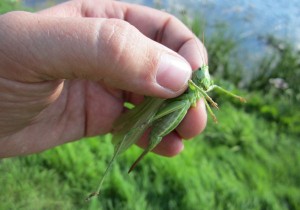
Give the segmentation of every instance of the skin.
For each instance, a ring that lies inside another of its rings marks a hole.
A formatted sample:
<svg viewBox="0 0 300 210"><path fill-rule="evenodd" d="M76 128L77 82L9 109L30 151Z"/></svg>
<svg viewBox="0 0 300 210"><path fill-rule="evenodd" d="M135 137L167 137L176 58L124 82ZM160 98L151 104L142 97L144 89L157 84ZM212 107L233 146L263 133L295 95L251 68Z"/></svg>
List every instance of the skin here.
<svg viewBox="0 0 300 210"><path fill-rule="evenodd" d="M174 17L166 13L145 7L113 1L103 0L78 0L64 3L37 13L13 12L0 16L0 153L0 157L8 157L36 153L87 136L92 136L109 133L112 129L112 124L124 110L122 105L124 101L139 103L145 95L166 98L175 97L183 93L187 86L187 81L190 77L192 69L197 69L203 64L206 53L205 49L201 43L186 26ZM160 144L154 149L155 153L166 156L173 156L179 153L183 148L182 138L189 139L202 132L205 127L207 117L204 104L201 100L195 108L191 108L185 118L175 131L166 136ZM137 145L146 147L146 138L142 138Z"/></svg>

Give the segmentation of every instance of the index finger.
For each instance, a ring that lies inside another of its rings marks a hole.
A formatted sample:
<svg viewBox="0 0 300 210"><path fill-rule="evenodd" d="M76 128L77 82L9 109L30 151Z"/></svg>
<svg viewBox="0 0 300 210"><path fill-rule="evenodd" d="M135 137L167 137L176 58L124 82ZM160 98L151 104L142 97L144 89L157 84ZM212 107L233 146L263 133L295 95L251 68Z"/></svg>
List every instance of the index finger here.
<svg viewBox="0 0 300 210"><path fill-rule="evenodd" d="M133 25L140 30L143 34L152 39L175 51L185 58L191 65L192 69L196 69L203 65L207 63L207 54L204 46L199 39L195 36L191 30L187 27L178 19L174 16L162 11L143 6L130 4L119 2L113 2L116 6L122 8L123 15L123 19Z"/></svg>
<svg viewBox="0 0 300 210"><path fill-rule="evenodd" d="M178 53L186 59L191 65L192 69L196 69L203 65L207 63L207 54L204 46L188 27L187 27L178 19L174 16L162 11L143 6L137 5L114 1L111 2L113 12L114 11L119 11L113 13L107 14L109 18L121 18L134 26L138 29L145 35L150 38L160 43Z"/></svg>
<svg viewBox="0 0 300 210"><path fill-rule="evenodd" d="M207 63L207 54L204 46L196 36L178 19L176 17L165 12L144 6L115 1L105 0L81 0L77 1L73 1L64 3L43 11L39 12L40 14L53 15L63 17L87 17L110 18L115 18L124 20L134 26L146 36L160 43L178 53L186 59L191 65L192 69L196 69Z"/></svg>

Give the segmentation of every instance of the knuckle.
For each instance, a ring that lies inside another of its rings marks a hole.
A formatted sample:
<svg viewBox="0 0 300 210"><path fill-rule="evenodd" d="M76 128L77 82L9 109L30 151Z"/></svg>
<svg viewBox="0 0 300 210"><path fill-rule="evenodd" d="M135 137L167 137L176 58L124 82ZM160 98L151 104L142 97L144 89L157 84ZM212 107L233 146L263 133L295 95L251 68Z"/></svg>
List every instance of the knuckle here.
<svg viewBox="0 0 300 210"><path fill-rule="evenodd" d="M136 33L135 28L125 21L112 19L109 19L105 20L101 28L101 38L106 50L107 55L112 57L112 59L119 63L125 64L131 54L130 50L133 48L132 43L133 45L132 40Z"/></svg>
<svg viewBox="0 0 300 210"><path fill-rule="evenodd" d="M11 27L12 26L22 26L24 23L24 18L29 17L30 14L31 16L31 13L22 11L13 11L6 13L0 16L0 21L2 30L5 25L8 31Z"/></svg>
<svg viewBox="0 0 300 210"><path fill-rule="evenodd" d="M4 14L0 16L0 25L2 30L0 32L7 32L5 33L12 31L12 29L17 27L23 24L23 18L27 16L25 15L29 15L28 14L27 12L19 11L13 11Z"/></svg>
<svg viewBox="0 0 300 210"><path fill-rule="evenodd" d="M101 42L99 46L101 50L105 49L105 55L107 62L113 61L113 63L107 64L113 67L112 68L117 74L121 74L126 81L126 77L131 80L135 79L138 81L144 81L148 85L155 79L155 75L154 75L158 60L157 52L155 50L156 48L152 46L148 39L137 29L126 21L114 19L106 19L102 24L101 29L99 33ZM128 74L130 71L130 75Z"/></svg>
<svg viewBox="0 0 300 210"><path fill-rule="evenodd" d="M12 19L10 20L12 20L21 15L23 15L27 13L28 12L18 11L10 11L12 12L8 12L2 15L1 14L1 18L6 18L6 20Z"/></svg>

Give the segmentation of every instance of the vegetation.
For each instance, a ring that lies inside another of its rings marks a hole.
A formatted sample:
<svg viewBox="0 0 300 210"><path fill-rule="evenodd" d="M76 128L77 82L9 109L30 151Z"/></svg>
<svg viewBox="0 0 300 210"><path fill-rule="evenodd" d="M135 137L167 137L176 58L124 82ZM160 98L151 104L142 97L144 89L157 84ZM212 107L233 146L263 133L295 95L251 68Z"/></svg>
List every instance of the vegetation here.
<svg viewBox="0 0 300 210"><path fill-rule="evenodd" d="M2 14L12 10L15 10L16 8L20 8L20 4L15 0L4 0L0 2L0 14Z"/></svg>
<svg viewBox="0 0 300 210"><path fill-rule="evenodd" d="M205 41L210 54L210 66L217 81L227 88L235 91L240 95L246 96L248 104L230 103L226 97L213 96L220 105L220 110L216 112L219 121L217 125L210 120L204 133L193 140L185 142L185 150L175 158L165 158L150 154L143 161L129 176L127 172L128 168L139 154L141 150L135 146L118 159L106 181L100 197L89 202L84 201L85 196L95 189L113 153L113 148L110 142L110 135L85 139L78 142L67 144L42 153L23 157L0 160L0 209L103 209L148 210L157 209L188 210L211 209L245 209L300 210L300 133L299 86L297 82L300 72L300 52L295 49L292 44L270 37L265 38L267 44L272 50L272 54L258 62L256 74L240 89L236 89L243 77L243 65L234 59L236 43L227 36L212 35ZM200 35L199 22L195 21L191 25L196 34ZM279 85L270 78L280 78L285 85Z"/></svg>

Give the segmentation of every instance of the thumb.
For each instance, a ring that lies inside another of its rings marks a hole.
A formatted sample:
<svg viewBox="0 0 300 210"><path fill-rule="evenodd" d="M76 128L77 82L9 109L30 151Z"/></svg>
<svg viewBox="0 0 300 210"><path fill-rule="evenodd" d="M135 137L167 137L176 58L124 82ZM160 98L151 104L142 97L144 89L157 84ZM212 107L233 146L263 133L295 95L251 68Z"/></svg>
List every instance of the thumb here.
<svg viewBox="0 0 300 210"><path fill-rule="evenodd" d="M191 75L192 70L187 61L175 52L160 44L149 39L132 26L125 21L114 19L86 18L60 18L22 12L13 12L1 16L0 21L0 25L2 29L0 33L0 52L5 52L6 58L0 64L0 69L9 68L15 70L12 73L6 72L6 77L16 77L16 75L23 76L14 79L33 82L40 81L58 79L85 79L99 81L116 88L145 95L150 95L160 97L173 97L183 92L187 86L187 82Z"/></svg>

